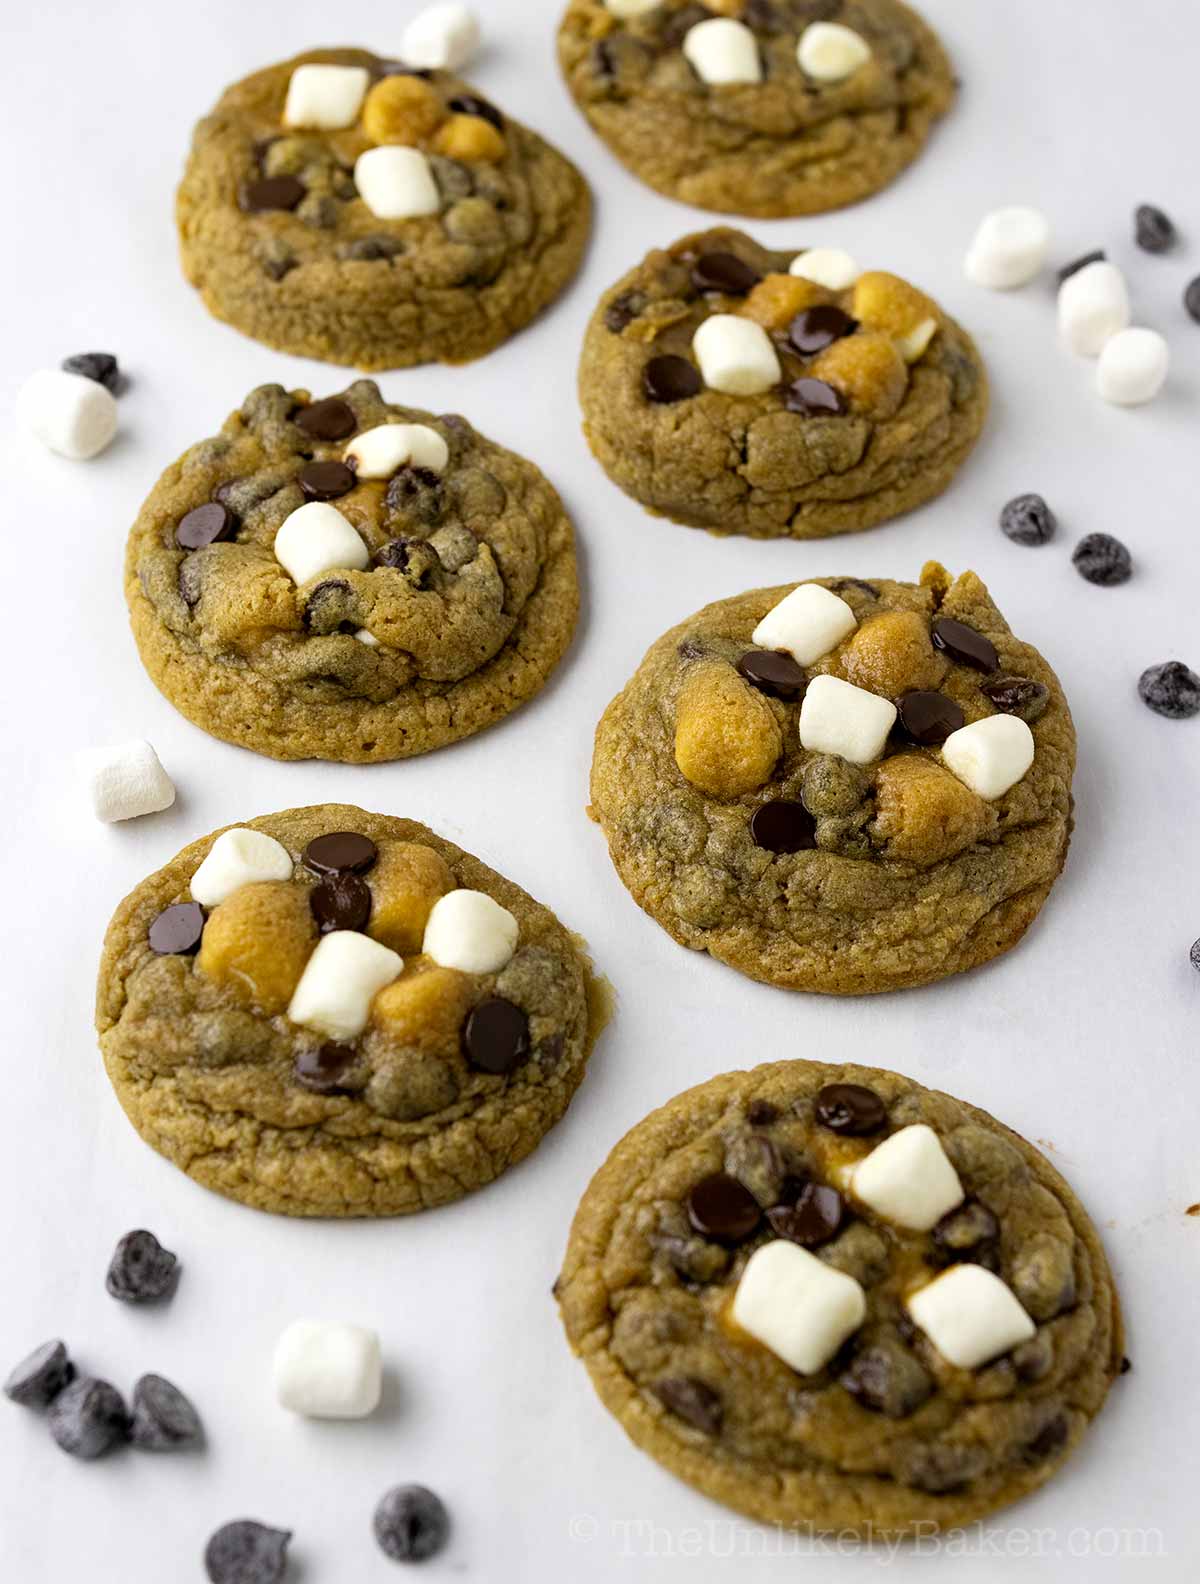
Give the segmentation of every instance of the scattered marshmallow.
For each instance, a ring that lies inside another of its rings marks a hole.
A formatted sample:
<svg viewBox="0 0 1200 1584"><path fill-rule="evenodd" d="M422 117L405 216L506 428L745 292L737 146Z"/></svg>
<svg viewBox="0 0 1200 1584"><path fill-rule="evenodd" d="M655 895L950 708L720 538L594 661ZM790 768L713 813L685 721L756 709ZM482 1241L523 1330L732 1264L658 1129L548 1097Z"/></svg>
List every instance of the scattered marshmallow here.
<svg viewBox="0 0 1200 1584"><path fill-rule="evenodd" d="M934 1130L924 1123L905 1126L882 1142L856 1165L851 1181L853 1195L885 1219L912 1230L928 1231L945 1215L962 1203L965 1196L956 1172Z"/></svg>
<svg viewBox="0 0 1200 1584"><path fill-rule="evenodd" d="M258 882L288 880L293 874L293 861L281 843L264 833L244 828L231 828L217 837L205 858L192 876L190 887L192 899L207 907L216 906L243 885Z"/></svg>
<svg viewBox="0 0 1200 1584"><path fill-rule="evenodd" d="M833 676L821 675L809 681L801 708L799 730L801 744L806 750L834 754L854 764L867 765L880 757L897 715L896 707L888 700Z"/></svg>
<svg viewBox="0 0 1200 1584"><path fill-rule="evenodd" d="M406 65L422 69L440 69L458 71L478 52L481 40L480 24L470 8L461 3L438 3L427 8L410 21L401 35L400 54Z"/></svg>
<svg viewBox="0 0 1200 1584"><path fill-rule="evenodd" d="M942 744L942 760L958 779L984 799L993 800L1000 797L1025 776L1035 759L1035 741L1029 725L1017 716L1000 713L968 724L951 733Z"/></svg>
<svg viewBox="0 0 1200 1584"><path fill-rule="evenodd" d="M345 448L344 459L354 464L359 480L388 478L402 466L411 465L428 469L439 474L444 472L449 460L449 448L443 437L429 426L420 424L388 423L368 430L354 438Z"/></svg>
<svg viewBox="0 0 1200 1584"><path fill-rule="evenodd" d="M710 85L757 83L762 81L762 63L757 40L752 30L739 20L723 17L714 17L690 27L683 41L683 53L701 80Z"/></svg>
<svg viewBox="0 0 1200 1584"><path fill-rule="evenodd" d="M309 63L296 68L290 78L283 116L284 125L294 128L334 130L350 127L356 121L369 84L369 72L362 67Z"/></svg>
<svg viewBox="0 0 1200 1584"><path fill-rule="evenodd" d="M379 1337L374 1331L349 1324L298 1320L287 1327L278 1340L273 1361L273 1378L277 1398L282 1407L306 1417L343 1419L362 1418L372 1413L379 1404L382 1390L382 1363Z"/></svg>
<svg viewBox="0 0 1200 1584"><path fill-rule="evenodd" d="M850 605L831 591L816 583L802 583L768 612L753 631L752 643L766 649L787 651L802 666L810 665L835 648L858 624Z"/></svg>
<svg viewBox="0 0 1200 1584"><path fill-rule="evenodd" d="M366 545L351 523L337 508L326 502L311 501L291 512L277 531L274 541L274 555L296 584L303 584L326 571L334 569L366 570L370 559Z"/></svg>
<svg viewBox="0 0 1200 1584"><path fill-rule="evenodd" d="M906 363L912 364L919 360L928 347L939 327L937 319L933 317L927 317L919 322L914 328L903 335L893 337L896 346Z"/></svg>
<svg viewBox="0 0 1200 1584"><path fill-rule="evenodd" d="M866 1314L865 1293L856 1279L828 1265L797 1244L781 1239L766 1243L752 1254L739 1281L731 1311L734 1322L801 1374L816 1374L833 1356L845 1340L862 1324Z"/></svg>
<svg viewBox="0 0 1200 1584"><path fill-rule="evenodd" d="M336 1042L346 1042L354 1039L366 1028L371 1002L379 991L399 977L405 963L398 954L363 934L353 930L335 930L322 938L308 960L287 1010L290 1021L315 1031Z"/></svg>
<svg viewBox="0 0 1200 1584"><path fill-rule="evenodd" d="M164 810L175 802L175 788L152 745L147 740L133 740L116 745L87 751L81 758L93 810L97 818L106 823L117 822Z"/></svg>
<svg viewBox="0 0 1200 1584"><path fill-rule="evenodd" d="M782 380L782 371L775 348L763 327L748 318L727 314L714 314L700 324L693 337L693 350L707 387L732 395L757 395L771 389Z"/></svg>
<svg viewBox="0 0 1200 1584"><path fill-rule="evenodd" d="M850 77L871 58L872 51L866 40L853 29L837 23L815 22L806 28L800 38L797 51L799 63L806 76L818 83L835 83Z"/></svg>
<svg viewBox="0 0 1200 1584"><path fill-rule="evenodd" d="M437 214L441 208L441 197L428 157L421 151L411 147L387 145L370 148L360 155L355 164L354 179L359 195L376 217L389 220L404 219Z"/></svg>
<svg viewBox="0 0 1200 1584"><path fill-rule="evenodd" d="M1117 332L1105 345L1100 355L1097 371L1097 390L1104 400L1120 405L1137 405L1150 401L1158 394L1166 380L1169 368L1169 349L1166 340L1157 332L1143 328L1129 328Z"/></svg>
<svg viewBox="0 0 1200 1584"><path fill-rule="evenodd" d="M962 1263L943 1273L907 1299L905 1304L913 1321L929 1338L936 1350L952 1365L970 1370L986 1363L1034 1336L1037 1328L1010 1288L1000 1278L978 1264Z"/></svg>
<svg viewBox="0 0 1200 1584"><path fill-rule="evenodd" d="M659 9L663 0L604 0L605 8L614 16L623 20L629 19L646 14L653 10Z"/></svg>
<svg viewBox="0 0 1200 1584"><path fill-rule="evenodd" d="M792 276L808 280L834 291L845 290L854 284L861 272L855 259L846 251L834 248L816 247L799 254L792 262L789 272Z"/></svg>
<svg viewBox="0 0 1200 1584"><path fill-rule="evenodd" d="M435 903L428 918L423 939L423 953L441 966L479 974L498 972L512 959L519 934L518 922L511 913L485 893L464 888L449 892Z"/></svg>
<svg viewBox="0 0 1200 1584"><path fill-rule="evenodd" d="M1131 315L1129 295L1123 274L1115 264L1102 260L1087 265L1068 276L1058 291L1058 319L1060 334L1065 344L1076 354L1097 357L1111 338L1129 325Z"/></svg>
<svg viewBox="0 0 1200 1584"><path fill-rule="evenodd" d="M20 423L50 450L70 459L85 460L96 456L110 444L116 432L118 421L117 403L112 393L96 380L65 371L44 369L33 374L22 387L17 398L17 416Z"/></svg>
<svg viewBox="0 0 1200 1584"><path fill-rule="evenodd" d="M989 213L981 222L966 255L964 268L967 278L977 285L998 290L1012 289L1029 283L1045 266L1050 240L1050 228L1045 216L1038 210L1023 206L1012 206Z"/></svg>

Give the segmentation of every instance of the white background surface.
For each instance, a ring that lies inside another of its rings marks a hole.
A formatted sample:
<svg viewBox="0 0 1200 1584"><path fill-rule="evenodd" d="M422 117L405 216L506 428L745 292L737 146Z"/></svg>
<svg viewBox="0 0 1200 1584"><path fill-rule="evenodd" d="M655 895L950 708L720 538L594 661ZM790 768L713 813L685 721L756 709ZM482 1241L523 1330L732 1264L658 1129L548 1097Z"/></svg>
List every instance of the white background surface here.
<svg viewBox="0 0 1200 1584"><path fill-rule="evenodd" d="M596 296L642 252L704 222L623 174L571 107L552 59L557 0L491 0L479 87L569 151L594 182L599 226L585 272L547 318L481 364L384 376L385 394L471 419L544 465L578 522L586 589L579 640L543 696L493 732L420 761L375 768L276 764L212 740L171 710L139 669L119 589L124 534L159 471L265 380L333 392L347 376L269 352L208 318L177 268L170 205L192 125L230 80L306 46L354 41L392 52L411 4L207 1L199 7L73 3L5 8L4 408L29 370L81 349L113 348L132 376L117 444L94 464L63 462L3 425L4 891L0 1372L50 1334L124 1389L151 1368L179 1381L203 1411L210 1446L197 1458L123 1454L89 1467L63 1457L36 1418L0 1401L0 1579L16 1584L200 1580L204 1538L221 1521L249 1514L296 1530L291 1580L364 1584L398 1576L370 1539L371 1506L388 1484L419 1478L443 1493L456 1520L453 1546L421 1576L509 1581L713 1580L868 1579L884 1564L907 1582L953 1567L972 1581L1195 1577L1200 1231L1196 1056L1200 985L1186 952L1200 928L1196 844L1200 725L1156 718L1134 694L1143 667L1176 655L1199 667L1197 476L1200 334L1178 303L1200 260L1194 105L1200 14L1189 2L923 0L965 79L962 101L923 159L889 191L838 217L756 227L779 244L838 244L927 288L977 335L995 380L995 411L979 451L946 497L905 520L850 539L803 544L721 541L647 516L606 482L582 442L573 388L576 349ZM1052 1152L1102 1228L1125 1298L1133 1365L1081 1452L1049 1488L966 1539L964 1560L873 1552L814 1563L692 1493L629 1446L566 1348L549 1294L577 1196L611 1145L653 1105L727 1067L801 1055L888 1064L982 1104ZM1078 826L1068 870L1027 943L991 968L920 992L841 1002L769 991L678 948L628 900L584 811L593 723L655 636L704 602L756 585L821 574L914 577L927 556L984 574L1008 619L1058 667L1079 723ZM393 1223L323 1225L268 1218L205 1193L138 1141L116 1106L95 1051L90 1002L101 931L120 896L198 833L275 808L336 799L424 819L518 880L585 935L620 993L620 1011L567 1118L523 1167L456 1207ZM1175 361L1168 393L1153 409L1118 411L1093 397L1092 370L1055 347L1050 279L1015 295L988 295L964 282L960 255L983 210L1032 201L1052 216L1059 262L1099 244L1129 268L1137 319L1169 334ZM283 1324L307 1315L353 1319L381 1330L391 1371L386 1409L365 1425L293 1421L272 1402L267 1361ZM80 805L69 758L78 747L149 736L180 788L175 809L126 827L101 828ZM107 1298L102 1277L116 1237L143 1224L181 1254L184 1278L170 1307L143 1313ZM1116 591L1090 587L1071 569L1070 547L1096 529L1118 533L1135 553L1137 578ZM1050 548L1019 549L997 532L999 505L1029 488L1046 494L1063 525ZM1146 198L1177 216L1186 243L1163 260L1132 248L1129 215ZM1125 1529L1158 1530L1155 1560L1105 1559Z"/></svg>

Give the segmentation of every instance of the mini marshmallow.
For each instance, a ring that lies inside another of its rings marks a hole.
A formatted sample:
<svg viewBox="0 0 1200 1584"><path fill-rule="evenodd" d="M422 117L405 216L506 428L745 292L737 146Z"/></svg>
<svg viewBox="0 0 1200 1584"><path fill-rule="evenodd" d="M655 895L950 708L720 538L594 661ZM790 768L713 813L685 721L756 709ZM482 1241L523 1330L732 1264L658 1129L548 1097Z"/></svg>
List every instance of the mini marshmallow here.
<svg viewBox="0 0 1200 1584"><path fill-rule="evenodd" d="M604 0L605 8L614 16L623 20L629 19L646 14L660 7L662 0Z"/></svg>
<svg viewBox="0 0 1200 1584"><path fill-rule="evenodd" d="M358 479L363 480L388 478L402 466L409 465L425 468L440 474L445 470L449 460L449 448L442 436L428 426L420 424L388 423L366 431L349 442L344 451L344 459L355 464Z"/></svg>
<svg viewBox="0 0 1200 1584"><path fill-rule="evenodd" d="M710 85L757 83L762 81L762 64L757 40L752 30L743 23L732 18L715 17L693 25L685 36L682 47L684 55L703 82Z"/></svg>
<svg viewBox="0 0 1200 1584"><path fill-rule="evenodd" d="M133 740L121 744L88 751L81 758L93 810L97 818L106 823L121 821L160 811L171 806L175 799L175 788L151 744L145 740Z"/></svg>
<svg viewBox="0 0 1200 1584"><path fill-rule="evenodd" d="M790 267L790 274L795 277L806 279L829 289L838 291L849 288L857 279L860 273L859 267L850 253L834 248L817 247L807 250L795 258Z"/></svg>
<svg viewBox="0 0 1200 1584"><path fill-rule="evenodd" d="M965 1195L956 1172L934 1130L924 1123L904 1127L883 1141L855 1166L851 1183L853 1196L885 1219L910 1230L929 1231L943 1216L963 1202Z"/></svg>
<svg viewBox="0 0 1200 1584"><path fill-rule="evenodd" d="M802 70L811 80L822 83L834 83L848 78L871 58L871 48L865 39L852 29L838 23L814 22L805 29L799 41L797 55Z"/></svg>
<svg viewBox="0 0 1200 1584"><path fill-rule="evenodd" d="M816 583L802 583L772 608L754 629L751 642L765 649L787 651L802 666L810 665L835 648L858 624L849 604L831 591Z"/></svg>
<svg viewBox="0 0 1200 1584"><path fill-rule="evenodd" d="M354 635L355 639L361 644L370 648L380 647L380 641L367 628L359 628Z"/></svg>
<svg viewBox="0 0 1200 1584"><path fill-rule="evenodd" d="M291 74L283 116L284 125L294 128L334 130L350 127L357 118L369 84L369 74L366 68L313 63L297 67Z"/></svg>
<svg viewBox="0 0 1200 1584"><path fill-rule="evenodd" d="M1108 341L1100 355L1097 371L1097 390L1104 400L1120 405L1137 405L1150 401L1158 394L1166 380L1169 368L1169 349L1166 340L1157 332L1142 328L1130 328L1118 332Z"/></svg>
<svg viewBox="0 0 1200 1584"><path fill-rule="evenodd" d="M797 1244L781 1239L766 1243L752 1254L739 1281L731 1311L734 1322L802 1375L819 1372L866 1317L866 1302L862 1286L852 1277L828 1265Z"/></svg>
<svg viewBox="0 0 1200 1584"><path fill-rule="evenodd" d="M264 833L244 828L231 828L217 837L205 858L192 876L190 887L192 899L207 907L214 907L243 885L259 882L289 880L293 872L292 859L282 844Z"/></svg>
<svg viewBox="0 0 1200 1584"><path fill-rule="evenodd" d="M359 195L376 217L389 220L404 219L437 214L441 208L441 196L427 155L414 147L386 145L369 149L359 156L355 164L354 179Z"/></svg>
<svg viewBox="0 0 1200 1584"><path fill-rule="evenodd" d="M410 21L401 35L400 54L406 65L422 69L441 69L456 71L463 67L478 50L481 42L481 28L476 16L466 5L455 3L441 3L430 6Z"/></svg>
<svg viewBox="0 0 1200 1584"><path fill-rule="evenodd" d="M892 338L906 363L915 363L924 354L938 329L938 322L933 316L920 321L912 330L903 335Z"/></svg>
<svg viewBox="0 0 1200 1584"><path fill-rule="evenodd" d="M519 933L518 923L511 913L485 893L463 888L449 892L435 903L428 918L423 939L423 953L441 966L479 974L498 972L512 959Z"/></svg>
<svg viewBox="0 0 1200 1584"><path fill-rule="evenodd" d="M45 369L32 374L18 393L16 410L19 423L49 449L62 456L76 460L90 459L105 449L114 437L118 422L117 403L110 391L96 380L60 370Z"/></svg>
<svg viewBox="0 0 1200 1584"><path fill-rule="evenodd" d="M693 337L693 350L706 385L710 388L731 395L754 395L766 392L782 380L782 371L776 351L765 330L752 319L729 314L714 314L700 324Z"/></svg>
<svg viewBox="0 0 1200 1584"><path fill-rule="evenodd" d="M366 545L352 525L337 508L326 502L311 501L291 512L277 531L274 541L274 555L298 586L331 569L365 570L371 561Z"/></svg>
<svg viewBox="0 0 1200 1584"><path fill-rule="evenodd" d="M374 1331L349 1324L298 1320L287 1327L278 1340L273 1358L273 1379L277 1399L282 1407L305 1417L343 1419L364 1418L378 1406L382 1390L382 1363L379 1337Z"/></svg>
<svg viewBox="0 0 1200 1584"><path fill-rule="evenodd" d="M951 1364L964 1369L975 1369L1034 1336L1037 1328L1012 1291L999 1277L980 1265L963 1262L947 1271L906 1299L906 1306L913 1321L927 1336L938 1352Z"/></svg>
<svg viewBox="0 0 1200 1584"><path fill-rule="evenodd" d="M404 963L398 954L356 930L335 930L322 938L310 956L288 1006L288 1017L292 1022L315 1031L336 1042L348 1042L361 1034L367 1023L371 1003L377 993L400 976Z"/></svg>
<svg viewBox="0 0 1200 1584"><path fill-rule="evenodd" d="M1129 325L1131 314L1129 295L1124 276L1117 266L1107 261L1097 261L1074 272L1062 283L1058 295L1058 323L1061 338L1072 351L1083 356L1098 356L1111 338Z"/></svg>
<svg viewBox="0 0 1200 1584"><path fill-rule="evenodd" d="M999 798L1024 777L1033 763L1035 755L1035 740L1028 724L1015 715L997 714L971 723L951 733L942 744L943 762L962 782L984 799L991 800Z"/></svg>
<svg viewBox="0 0 1200 1584"><path fill-rule="evenodd" d="M1050 228L1045 216L1039 210L1022 206L1012 206L989 213L981 222L967 252L964 263L965 274L973 283L990 289L1003 290L1024 286L1044 268L1049 248Z"/></svg>
<svg viewBox="0 0 1200 1584"><path fill-rule="evenodd" d="M897 714L895 705L880 696L829 675L813 677L808 684L801 707L799 730L801 745L807 750L833 754L859 766L869 764L881 756Z"/></svg>

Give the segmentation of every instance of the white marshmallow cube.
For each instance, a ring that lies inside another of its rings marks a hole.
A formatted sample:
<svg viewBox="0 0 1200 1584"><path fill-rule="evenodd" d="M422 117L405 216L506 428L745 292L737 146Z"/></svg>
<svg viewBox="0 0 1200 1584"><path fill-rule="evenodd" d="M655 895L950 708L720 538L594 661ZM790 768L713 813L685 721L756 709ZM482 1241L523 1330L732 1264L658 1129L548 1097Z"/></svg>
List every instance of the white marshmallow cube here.
<svg viewBox="0 0 1200 1584"><path fill-rule="evenodd" d="M907 1126L888 1137L855 1166L851 1182L853 1196L888 1221L912 1230L929 1231L941 1218L963 1202L965 1195L957 1174L933 1128L921 1123Z"/></svg>
<svg viewBox="0 0 1200 1584"><path fill-rule="evenodd" d="M767 613L754 630L751 641L761 648L787 651L802 666L810 665L835 648L858 624L849 604L831 591L816 583L804 583L797 587Z"/></svg>
<svg viewBox="0 0 1200 1584"><path fill-rule="evenodd" d="M354 1325L315 1321L296 1321L285 1329L276 1346L273 1363L274 1388L280 1405L294 1413L313 1418L353 1419L366 1417L377 1408L382 1393L382 1363L379 1337L374 1331Z"/></svg>
<svg viewBox="0 0 1200 1584"><path fill-rule="evenodd" d="M264 833L244 828L231 828L217 837L205 858L192 876L190 887L192 899L207 907L216 906L244 884L291 879L293 871L292 859L281 843Z"/></svg>
<svg viewBox="0 0 1200 1584"><path fill-rule="evenodd" d="M663 0L604 0L605 7L611 14L619 19L625 20L646 14L659 8Z"/></svg>
<svg viewBox="0 0 1200 1584"><path fill-rule="evenodd" d="M309 63L296 68L290 78L283 116L284 125L294 128L333 130L348 128L356 121L369 84L369 72L363 67Z"/></svg>
<svg viewBox="0 0 1200 1584"><path fill-rule="evenodd" d="M74 460L88 460L108 447L116 432L118 421L117 403L111 392L97 381L67 371L44 369L32 375L18 392L16 410L19 423L52 452Z"/></svg>
<svg viewBox="0 0 1200 1584"><path fill-rule="evenodd" d="M433 906L426 925L422 951L440 966L471 973L487 974L499 971L512 959L519 934L519 926L513 915L485 893L463 888L442 896Z"/></svg>
<svg viewBox="0 0 1200 1584"><path fill-rule="evenodd" d="M401 34L400 55L405 64L422 69L441 69L456 71L466 64L479 48L481 40L480 24L470 8L461 3L439 3L429 7L411 20Z"/></svg>
<svg viewBox="0 0 1200 1584"><path fill-rule="evenodd" d="M846 290L857 280L860 270L854 258L846 251L834 248L819 247L806 250L792 261L789 272L792 276L808 280L832 290Z"/></svg>
<svg viewBox="0 0 1200 1584"><path fill-rule="evenodd" d="M1129 325L1131 314L1129 295L1124 276L1117 266L1107 261L1096 261L1072 273L1061 285L1058 295L1058 322L1060 335L1065 345L1078 355L1097 357L1112 337Z"/></svg>
<svg viewBox="0 0 1200 1584"><path fill-rule="evenodd" d="M798 43L797 55L802 71L813 81L826 84L845 80L868 62L872 53L869 44L859 33L841 24L828 22L815 22L806 27Z"/></svg>
<svg viewBox="0 0 1200 1584"><path fill-rule="evenodd" d="M832 676L822 675L813 678L808 684L801 707L799 730L801 744L806 750L836 755L854 764L867 765L880 757L897 715L896 707L889 700Z"/></svg>
<svg viewBox="0 0 1200 1584"><path fill-rule="evenodd" d="M689 28L682 45L684 55L703 82L715 86L761 82L762 78L762 64L757 40L752 30L743 23L731 18L713 17Z"/></svg>
<svg viewBox="0 0 1200 1584"><path fill-rule="evenodd" d="M731 1311L734 1322L801 1374L814 1374L822 1368L866 1317L866 1302L862 1286L852 1277L833 1268L797 1244L781 1239L766 1243L752 1254L739 1281Z"/></svg>
<svg viewBox="0 0 1200 1584"><path fill-rule="evenodd" d="M776 351L766 331L754 321L737 315L714 314L700 324L693 337L693 350L706 386L726 394L747 396L765 393L781 382L782 372Z"/></svg>
<svg viewBox="0 0 1200 1584"><path fill-rule="evenodd" d="M1036 1326L1009 1287L998 1277L982 1266L963 1262L951 1268L909 1297L905 1303L911 1318L948 1362L962 1369L975 1369L1035 1336Z"/></svg>
<svg viewBox="0 0 1200 1584"><path fill-rule="evenodd" d="M291 512L277 531L273 545L275 557L297 584L303 584L329 570L366 570L370 560L366 545L351 523L337 508L326 502L311 501Z"/></svg>
<svg viewBox="0 0 1200 1584"><path fill-rule="evenodd" d="M989 213L981 222L967 252L964 263L965 274L973 283L994 290L1012 289L1029 283L1044 267L1049 249L1050 227L1044 215L1036 209L1023 206L1012 206Z"/></svg>
<svg viewBox="0 0 1200 1584"><path fill-rule="evenodd" d="M1107 342L1100 355L1097 371L1097 389L1102 398L1117 405L1137 405L1150 401L1158 394L1166 380L1169 368L1169 349L1166 340L1157 332L1143 328L1130 328L1118 332Z"/></svg>
<svg viewBox="0 0 1200 1584"><path fill-rule="evenodd" d="M1035 740L1028 724L1014 715L997 714L966 725L951 733L942 744L942 761L962 782L984 799L998 799L1025 776L1035 760Z"/></svg>
<svg viewBox="0 0 1200 1584"><path fill-rule="evenodd" d="M112 746L91 750L81 756L88 792L96 818L106 823L121 821L160 811L171 806L175 799L175 788L152 745L147 740L133 740Z"/></svg>
<svg viewBox="0 0 1200 1584"><path fill-rule="evenodd" d="M354 180L360 197L377 218L392 220L405 219L438 214L441 208L441 197L428 157L418 149L402 146L385 145L371 148L360 155L355 164Z"/></svg>
<svg viewBox="0 0 1200 1584"><path fill-rule="evenodd" d="M443 437L426 424L387 423L366 431L349 442L344 451L345 460L355 465L357 477L361 480L388 478L402 466L411 465L426 468L439 474L444 472L449 460L449 448Z"/></svg>
<svg viewBox="0 0 1200 1584"><path fill-rule="evenodd" d="M400 955L356 930L335 930L322 938L310 956L289 1004L287 1015L292 1022L315 1031L336 1042L347 1042L356 1038L366 1026L372 1001L378 992L398 978L405 966Z"/></svg>

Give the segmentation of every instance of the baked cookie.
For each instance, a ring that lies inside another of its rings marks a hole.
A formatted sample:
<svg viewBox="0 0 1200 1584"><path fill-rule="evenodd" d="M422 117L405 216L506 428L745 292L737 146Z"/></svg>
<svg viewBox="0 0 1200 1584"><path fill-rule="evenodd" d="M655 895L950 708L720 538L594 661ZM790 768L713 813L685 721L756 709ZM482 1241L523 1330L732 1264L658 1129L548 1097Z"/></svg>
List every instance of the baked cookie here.
<svg viewBox="0 0 1200 1584"><path fill-rule="evenodd" d="M704 209L763 218L816 214L856 202L883 188L916 157L956 94L951 67L937 37L918 15L897 0L707 0L571 0L559 31L559 56L570 90L595 131L628 168L657 191Z"/></svg>
<svg viewBox="0 0 1200 1584"><path fill-rule="evenodd" d="M378 1216L404 1214L452 1201L487 1184L529 1154L563 1113L578 1085L603 1018L600 994L582 943L521 889L417 822L341 805L323 805L265 816L194 841L123 900L109 925L100 968L96 1018L105 1064L119 1100L141 1137L202 1185L256 1208L297 1216Z"/></svg>
<svg viewBox="0 0 1200 1584"><path fill-rule="evenodd" d="M754 591L707 606L659 639L599 723L591 779L592 814L604 830L617 871L637 902L681 944L706 952L751 977L787 988L838 994L872 993L925 984L983 963L1015 945L1036 917L1064 864L1071 830L1075 732L1059 682L1037 651L1014 637L974 572L956 578L930 562L916 585L888 580L826 579Z"/></svg>
<svg viewBox="0 0 1200 1584"><path fill-rule="evenodd" d="M615 484L655 513L721 534L808 539L858 531L889 520L942 493L971 451L986 418L989 388L981 359L972 339L927 296L893 274L860 270L840 249L816 248L800 253L769 250L741 232L721 228L685 237L667 250L655 250L603 296L586 332L578 377L585 433L595 455Z"/></svg>
<svg viewBox="0 0 1200 1584"><path fill-rule="evenodd" d="M276 758L374 762L416 755L472 734L506 715L539 690L570 642L577 616L578 592L572 528L556 493L534 465L482 437L465 419L385 403L373 381L359 380L338 395L319 400L272 384L254 389L217 435L194 446L165 472L142 507L128 541L125 583L133 630L143 662L158 687L182 713L211 734Z"/></svg>
<svg viewBox="0 0 1200 1584"><path fill-rule="evenodd" d="M278 350L371 371L431 362L465 363L498 347L553 300L577 271L590 227L590 196L582 176L564 156L447 71L418 72L360 49L324 49L266 68L231 87L197 128L176 206L184 271L212 314Z"/></svg>
<svg viewBox="0 0 1200 1584"><path fill-rule="evenodd" d="M1034 1147L977 1107L878 1069L792 1061L726 1074L678 1096L630 1131L593 1179L575 1217L557 1293L567 1334L602 1399L634 1442L674 1474L733 1509L773 1524L887 1539L964 1525L1042 1486L1073 1451L1122 1367L1122 1330L1117 1295L1097 1233L1066 1182Z"/></svg>

